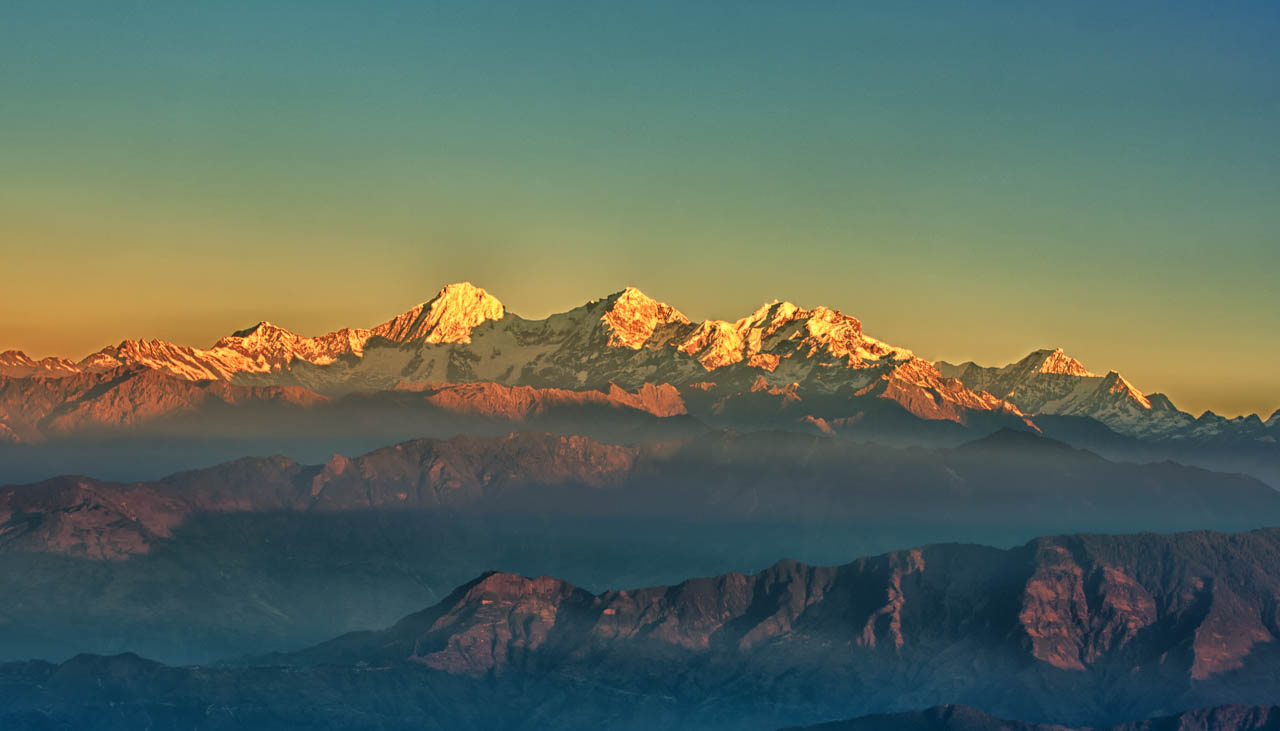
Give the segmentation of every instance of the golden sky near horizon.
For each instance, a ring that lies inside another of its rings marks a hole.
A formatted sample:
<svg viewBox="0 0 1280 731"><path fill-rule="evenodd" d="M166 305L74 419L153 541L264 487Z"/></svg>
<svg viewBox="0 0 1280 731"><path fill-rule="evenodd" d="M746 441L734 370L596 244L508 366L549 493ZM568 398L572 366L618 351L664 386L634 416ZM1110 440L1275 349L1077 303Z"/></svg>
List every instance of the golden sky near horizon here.
<svg viewBox="0 0 1280 731"><path fill-rule="evenodd" d="M305 335L384 321L458 279L484 286L520 315L536 318L633 285L697 318L736 319L771 298L834 307L861 319L868 333L929 358L1003 365L1041 347L1061 347L1096 372L1118 370L1145 392L1165 392L1185 411L1270 415L1280 401L1280 95L1280 5L1249 2L1208 13L1196 2L944 8L923 17L898 3L839 6L744 3L728 14L709 4L511 4L500 12L466 3L387 3L375 9L337 2L138 4L72 2L16 4L0 31L0 248L0 347L76 358L125 338L160 338L201 347L264 318Z"/></svg>

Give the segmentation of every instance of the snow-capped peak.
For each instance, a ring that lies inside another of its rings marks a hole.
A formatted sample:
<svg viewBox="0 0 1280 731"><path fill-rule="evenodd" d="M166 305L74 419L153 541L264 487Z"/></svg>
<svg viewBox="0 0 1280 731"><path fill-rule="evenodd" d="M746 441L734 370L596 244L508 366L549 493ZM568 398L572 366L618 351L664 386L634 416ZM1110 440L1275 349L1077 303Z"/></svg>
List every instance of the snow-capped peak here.
<svg viewBox="0 0 1280 731"><path fill-rule="evenodd" d="M256 325L221 339L208 351L194 351L208 361L224 361L231 371L258 372L288 366L293 360L302 360L318 364L327 364L344 355L351 354L359 355L371 334L368 330L343 329L317 337L302 336L263 320ZM248 362L237 363L233 353L242 355Z"/></svg>
<svg viewBox="0 0 1280 731"><path fill-rule="evenodd" d="M628 287L606 299L607 307L600 319L609 332L608 346L625 347L635 350L642 347L659 327L674 324L687 325L691 322L686 316L670 305L655 300L634 287Z"/></svg>
<svg viewBox="0 0 1280 731"><path fill-rule="evenodd" d="M58 376L67 375L77 372L75 364L68 360L56 357L48 357L37 360L32 358L22 351L18 350L7 350L0 354L0 376L17 377L24 377L32 375L43 376Z"/></svg>
<svg viewBox="0 0 1280 731"><path fill-rule="evenodd" d="M1085 416L1094 419L1121 433L1144 436L1173 433L1191 424L1193 417L1176 409L1167 397L1161 394L1146 395L1116 371L1110 371L1104 376L1088 371L1076 360L1067 356L1059 349L1035 351L1017 362L1002 367L988 368L969 363L956 366L940 364L944 373L957 378L970 388L984 391L1014 404L1025 413L1033 415Z"/></svg>
<svg viewBox="0 0 1280 731"><path fill-rule="evenodd" d="M398 342L422 341L428 343L469 343L472 329L485 321L502 319L506 312L501 302L486 291L467 282L448 284L432 299L374 328L373 334Z"/></svg>
<svg viewBox="0 0 1280 731"><path fill-rule="evenodd" d="M1150 410L1152 405L1148 398L1131 383L1116 371L1109 371L1102 382L1109 393L1125 397L1136 403L1144 409Z"/></svg>
<svg viewBox="0 0 1280 731"><path fill-rule="evenodd" d="M7 366L22 366L33 367L36 361L28 356L26 353L20 350L12 349L0 353L0 365Z"/></svg>
<svg viewBox="0 0 1280 731"><path fill-rule="evenodd" d="M677 348L695 357L708 369L745 361L750 365L774 370L783 359L797 355L811 357L818 354L844 361L852 367L887 356L900 360L914 357L909 350L892 347L863 333L861 323L855 318L824 306L806 310L792 303L774 300L763 305L749 315L734 322L711 320L701 323Z"/></svg>
<svg viewBox="0 0 1280 731"><path fill-rule="evenodd" d="M756 329L761 329L763 335L767 336L804 315L805 311L797 305L787 301L774 300L764 304L751 314L739 320L734 324L736 328L745 330Z"/></svg>
<svg viewBox="0 0 1280 731"><path fill-rule="evenodd" d="M1041 373L1087 377L1092 377L1098 375L1091 372L1077 360L1069 356L1060 348L1056 348L1047 354L1037 371Z"/></svg>
<svg viewBox="0 0 1280 731"><path fill-rule="evenodd" d="M255 337L263 338L268 337L278 337L283 334L292 335L292 333L269 322L264 320L248 328L233 332L230 337L242 338Z"/></svg>
<svg viewBox="0 0 1280 731"><path fill-rule="evenodd" d="M823 306L819 306L806 313L805 327L809 336L815 340L817 344L823 345L834 357L846 357L850 355L866 356L861 352L865 350L866 341L863 335L861 322L855 318Z"/></svg>
<svg viewBox="0 0 1280 731"><path fill-rule="evenodd" d="M1004 410L1011 414L1087 416L1129 435L1178 435L1195 421L1160 394L1145 395L1117 373L1095 374L1057 348L1036 350L1017 362L1001 367L931 363L866 335L859 320L828 307L805 308L775 299L736 321L710 320L694 324L682 312L631 287L540 322L509 318L501 302L479 287L463 281L443 287L433 298L372 329L346 328L315 337L301 336L266 321L224 337L207 350L155 340L123 341L75 363L58 358L33 359L19 351L0 352L0 375L17 378L92 373L125 366L142 366L190 380L224 380L260 384L301 381L341 392L352 384L397 383L411 368L421 381L454 378L456 348L430 348L434 344L470 344L475 366L463 379L518 382L532 372L540 383L555 381L571 387L623 379L636 383L662 377L675 384L701 380L706 372L730 366L723 381L761 374L769 384L804 383L830 390L853 386L862 394L880 390L920 413L962 418L955 409ZM1258 428L1280 427L1279 409L1263 423L1256 418ZM501 325L477 327L501 319Z"/></svg>
<svg viewBox="0 0 1280 731"><path fill-rule="evenodd" d="M1065 375L1081 377L1101 377L1100 374L1094 373L1085 368L1079 361L1069 356L1060 348L1042 349L1034 351L1017 363L1012 368L1025 372L1042 374Z"/></svg>

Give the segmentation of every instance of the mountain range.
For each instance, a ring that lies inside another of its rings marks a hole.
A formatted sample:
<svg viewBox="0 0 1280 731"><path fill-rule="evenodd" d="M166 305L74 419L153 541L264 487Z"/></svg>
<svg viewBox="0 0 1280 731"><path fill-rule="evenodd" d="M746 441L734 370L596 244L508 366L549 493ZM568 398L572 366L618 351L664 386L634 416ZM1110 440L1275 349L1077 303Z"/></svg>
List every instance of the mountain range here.
<svg viewBox="0 0 1280 731"><path fill-rule="evenodd" d="M518 317L485 290L462 282L381 324L305 337L263 321L202 348L152 340L127 340L76 361L0 353L0 700L0 726L12 728L610 728L771 729L829 722L831 728L1024 729L1095 727L1253 731L1280 724L1271 706L1280 700L1280 418L1191 416L1114 372L1094 373L1059 349L1038 350L1005 367L933 362L865 334L860 321L833 309L774 301L735 321L696 321L632 288L537 321Z"/></svg>
<svg viewBox="0 0 1280 731"><path fill-rule="evenodd" d="M541 428L557 429L555 412L576 411L567 431L623 442L725 428L805 431L899 444L956 444L1004 427L1037 431L1118 459L1175 459L1220 470L1243 471L1280 485L1280 413L1227 419L1208 412L1197 417L1178 410L1163 394L1143 394L1118 373L1095 374L1059 350L1037 350L1018 362L997 368L929 361L865 334L858 319L825 307L805 309L789 302L770 302L740 320L693 322L678 310L631 288L541 320L521 319L483 289L460 282L382 324L306 338L266 322L224 337L207 350L155 340L127 340L74 362L58 358L34 359L16 350L0 354L0 436L14 480L47 477L54 462L129 478L158 476L111 464L94 470L93 445L111 440L115 457L159 441L181 454L183 439L200 445L176 464L210 463L232 456L246 441L307 459L409 438ZM230 440L237 446L218 451L217 443Z"/></svg>
<svg viewBox="0 0 1280 731"><path fill-rule="evenodd" d="M334 456L321 464L302 464L285 457L247 458L149 481L123 483L72 475L0 489L0 658L65 657L80 651L139 651L166 661L207 662L221 653L310 642L350 629L384 624L488 568L555 574L592 588L672 582L686 576L748 570L786 556L822 563L929 542L963 540L1009 547L1038 535L1079 531L1249 529L1280 524L1280 493L1251 477L1215 473L1170 462L1143 465L1111 461L1028 432L1005 430L955 448L889 447L786 432L712 432L683 439L620 444L547 433L408 441L355 457Z"/></svg>
<svg viewBox="0 0 1280 731"><path fill-rule="evenodd" d="M976 545L943 544L893 552L826 568L785 560L756 573L734 573L639 589L585 590L561 579L486 571L440 601L381 630L350 633L301 650L230 659L212 666L171 667L132 656L78 656L63 663L28 662L0 665L0 719L13 728L137 728L375 728L538 729L599 728L773 729L872 714L905 713L856 721L835 728L1043 729L1047 727L996 723L994 717L1107 727L1140 718L1173 717L1123 729L1206 728L1234 731L1272 727L1280 672L1280 529L1253 532L1062 536L1036 539L1005 551ZM982 708L995 717L955 707L910 714L911 710L953 703ZM1187 708L1213 709L1173 716Z"/></svg>

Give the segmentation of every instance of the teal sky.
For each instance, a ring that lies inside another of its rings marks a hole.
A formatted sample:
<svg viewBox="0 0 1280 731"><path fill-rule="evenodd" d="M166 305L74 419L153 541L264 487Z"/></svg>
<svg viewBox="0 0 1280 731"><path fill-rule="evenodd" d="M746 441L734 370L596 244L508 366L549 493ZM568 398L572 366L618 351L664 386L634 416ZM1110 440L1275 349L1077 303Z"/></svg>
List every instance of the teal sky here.
<svg viewBox="0 0 1280 731"><path fill-rule="evenodd" d="M1164 391L1186 410L1270 414L1280 402L1280 7L1274 2L651 2L116 2L8 0L0 9L0 238L4 254L0 347L76 357L125 337L159 337L199 345L264 318L307 334L378 322L460 279L483 285L519 314L538 317L633 284L697 317L737 318L769 298L828 305L858 316L871 334L931 358L1004 364L1037 347L1061 346L1096 371L1119 370L1144 391Z"/></svg>

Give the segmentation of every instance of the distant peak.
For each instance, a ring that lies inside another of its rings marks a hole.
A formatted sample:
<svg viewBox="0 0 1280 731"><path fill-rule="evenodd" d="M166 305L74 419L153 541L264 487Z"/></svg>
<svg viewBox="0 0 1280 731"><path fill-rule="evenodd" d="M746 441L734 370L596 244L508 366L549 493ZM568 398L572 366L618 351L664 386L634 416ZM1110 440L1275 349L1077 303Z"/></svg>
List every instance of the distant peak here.
<svg viewBox="0 0 1280 731"><path fill-rule="evenodd" d="M789 301L775 299L762 305L755 312L762 315L771 314L775 317L791 317L804 312L803 308Z"/></svg>
<svg viewBox="0 0 1280 731"><path fill-rule="evenodd" d="M966 451L980 451L1012 449L1022 451L1033 449L1064 453L1072 453L1089 454L1064 443L1026 430L1006 428L1002 428L984 437L961 444L958 449Z"/></svg>
<svg viewBox="0 0 1280 731"><path fill-rule="evenodd" d="M492 298L492 295L482 288L476 286L469 281L462 281L446 284L436 295L431 301L443 298L463 297L486 298Z"/></svg>
<svg viewBox="0 0 1280 731"><path fill-rule="evenodd" d="M616 293L619 299L631 299L635 298L652 301L655 301L638 288L633 286L628 286L619 292Z"/></svg>
<svg viewBox="0 0 1280 731"><path fill-rule="evenodd" d="M607 298L607 309L600 318L609 331L608 345L633 349L640 349L659 327L676 323L687 326L691 322L685 315L673 307L650 297L635 287L628 287Z"/></svg>
<svg viewBox="0 0 1280 731"><path fill-rule="evenodd" d="M506 602L515 601L533 596L545 596L560 593L564 590L574 588L568 582L548 576L528 577L518 574L499 571L487 571L471 583L470 587L465 596L470 600L498 600Z"/></svg>
<svg viewBox="0 0 1280 731"><path fill-rule="evenodd" d="M1152 408L1173 413L1178 411L1176 407L1168 396L1159 392L1145 395Z"/></svg>
<svg viewBox="0 0 1280 731"><path fill-rule="evenodd" d="M1069 356L1060 348L1035 350L1020 362L1032 367L1035 373L1077 376L1078 377L1098 377L1098 374L1091 372L1077 360Z"/></svg>
<svg viewBox="0 0 1280 731"><path fill-rule="evenodd" d="M499 300L483 289L468 282L460 282L446 285L432 299L373 329L374 334L399 342L422 341L430 343L469 343L472 329L485 321L501 319L505 314L505 308Z"/></svg>
<svg viewBox="0 0 1280 731"><path fill-rule="evenodd" d="M1103 384L1111 394L1121 394L1131 399L1144 409L1150 410L1152 405L1149 399L1130 382L1117 371L1111 370L1104 377Z"/></svg>
<svg viewBox="0 0 1280 731"><path fill-rule="evenodd" d="M1088 370L1082 363L1066 354L1061 348L1055 348L1045 359L1039 368L1039 372L1056 374L1088 377L1097 375Z"/></svg>
<svg viewBox="0 0 1280 731"><path fill-rule="evenodd" d="M808 314L805 310L790 302L775 299L763 304L749 315L737 321L731 325L742 332L754 328L762 328L768 334Z"/></svg>
<svg viewBox="0 0 1280 731"><path fill-rule="evenodd" d="M419 306L428 310L441 312L448 311L474 312L475 314L484 315L484 319L500 319L505 313L505 308L499 300L484 289L476 286L467 280L446 285L431 299Z"/></svg>
<svg viewBox="0 0 1280 731"><path fill-rule="evenodd" d="M695 357L705 368L710 369L741 362L770 371L775 370L783 359L798 355L802 358L820 357L840 359L850 366L857 366L889 356L899 361L915 357L909 350L894 347L864 334L859 319L824 305L805 309L791 302L775 300L764 303L749 315L734 322L711 320L703 322L677 348Z"/></svg>
<svg viewBox="0 0 1280 731"><path fill-rule="evenodd" d="M651 308L674 314L677 319L683 319L687 322L687 318L676 309L649 296L641 290L633 286L629 286L607 298L610 303L610 308L626 307L635 308Z"/></svg>
<svg viewBox="0 0 1280 731"><path fill-rule="evenodd" d="M801 311L797 314L807 316L807 328L812 335L819 337L864 338L861 322L857 318L845 314L838 310L821 305L807 311Z"/></svg>
<svg viewBox="0 0 1280 731"><path fill-rule="evenodd" d="M233 332L232 337L246 338L255 335L264 335L274 333L288 333L289 331L279 327L268 321L263 320L248 328Z"/></svg>

